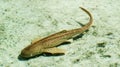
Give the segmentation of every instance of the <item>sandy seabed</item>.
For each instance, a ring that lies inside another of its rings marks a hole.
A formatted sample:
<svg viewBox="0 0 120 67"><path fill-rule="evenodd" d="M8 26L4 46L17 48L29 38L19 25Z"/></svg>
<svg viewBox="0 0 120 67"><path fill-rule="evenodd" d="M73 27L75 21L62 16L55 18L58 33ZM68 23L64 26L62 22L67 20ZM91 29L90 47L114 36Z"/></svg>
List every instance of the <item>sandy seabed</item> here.
<svg viewBox="0 0 120 67"><path fill-rule="evenodd" d="M119 9L120 4L120 0L68 0L0 0L0 67L120 67L120 7ZM42 38L59 31L73 29L81 27L77 22L79 22L83 24L86 24L89 20L87 15L83 11L79 9L80 6L85 8L90 11L94 18L94 23L88 32L87 32L81 37L69 44L59 46L58 48L62 48L67 50L66 54L61 56L38 56L38 57L27 60L20 60L19 61L18 56L23 48L30 44L35 38Z"/></svg>

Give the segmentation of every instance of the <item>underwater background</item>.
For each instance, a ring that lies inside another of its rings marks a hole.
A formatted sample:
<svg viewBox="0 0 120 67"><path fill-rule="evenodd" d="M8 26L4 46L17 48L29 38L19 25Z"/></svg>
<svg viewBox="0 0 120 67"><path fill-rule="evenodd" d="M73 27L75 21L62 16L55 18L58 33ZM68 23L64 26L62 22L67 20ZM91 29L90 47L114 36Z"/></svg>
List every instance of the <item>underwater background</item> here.
<svg viewBox="0 0 120 67"><path fill-rule="evenodd" d="M120 4L120 0L69 0L0 0L0 67L115 67L120 66L120 7L119 9ZM58 48L66 49L68 51L64 54L66 55L58 56L44 56L44 55L29 59L30 60L19 60L18 57L21 52L21 50L30 44L34 39L39 38L43 38L51 34L58 32L62 30L68 30L77 28L81 27L77 22L84 24L86 24L89 20L89 18L87 14L80 9L78 7L82 7L86 9L93 15L94 21L94 22L88 32L84 33L85 34L81 37L75 40L73 40L73 42L69 44L58 46Z"/></svg>

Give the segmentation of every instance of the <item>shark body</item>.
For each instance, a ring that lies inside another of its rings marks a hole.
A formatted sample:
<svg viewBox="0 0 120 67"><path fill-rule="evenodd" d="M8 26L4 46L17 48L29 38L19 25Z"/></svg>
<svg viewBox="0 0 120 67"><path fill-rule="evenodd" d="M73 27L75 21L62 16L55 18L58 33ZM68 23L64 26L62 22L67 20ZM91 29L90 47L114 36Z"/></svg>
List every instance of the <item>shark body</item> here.
<svg viewBox="0 0 120 67"><path fill-rule="evenodd" d="M78 34L81 34L82 33L90 28L93 22L93 18L90 12L88 11L84 8L80 7L82 10L88 14L90 18L88 23L81 28L74 29L70 30L64 30L51 35L42 39L38 40L33 43L32 43L26 47L22 50L20 56L24 58L28 58L44 53L58 54L62 54L60 53L64 54L66 52L64 51L66 50L55 47L59 45L62 43L67 42L69 39L74 38L72 37Z"/></svg>

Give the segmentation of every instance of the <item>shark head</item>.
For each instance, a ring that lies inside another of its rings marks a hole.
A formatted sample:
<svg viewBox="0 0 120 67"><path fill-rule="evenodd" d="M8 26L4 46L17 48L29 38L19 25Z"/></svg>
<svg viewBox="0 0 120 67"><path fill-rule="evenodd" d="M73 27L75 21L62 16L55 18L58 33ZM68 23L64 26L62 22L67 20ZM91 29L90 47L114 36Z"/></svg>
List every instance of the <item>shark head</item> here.
<svg viewBox="0 0 120 67"><path fill-rule="evenodd" d="M28 58L33 57L37 55L39 55L43 53L42 49L39 49L41 48L35 45L29 45L28 47L24 48L21 52L19 56L23 58Z"/></svg>

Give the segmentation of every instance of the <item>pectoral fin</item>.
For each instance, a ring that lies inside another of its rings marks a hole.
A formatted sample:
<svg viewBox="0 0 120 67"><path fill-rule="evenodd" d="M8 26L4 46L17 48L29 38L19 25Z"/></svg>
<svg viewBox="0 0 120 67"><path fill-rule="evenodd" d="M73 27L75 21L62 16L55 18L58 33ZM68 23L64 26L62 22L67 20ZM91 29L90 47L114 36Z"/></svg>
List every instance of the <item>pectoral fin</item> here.
<svg viewBox="0 0 120 67"><path fill-rule="evenodd" d="M53 48L48 48L44 50L45 53L56 54L64 54L66 51L64 49L60 49L55 47Z"/></svg>

